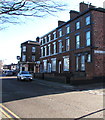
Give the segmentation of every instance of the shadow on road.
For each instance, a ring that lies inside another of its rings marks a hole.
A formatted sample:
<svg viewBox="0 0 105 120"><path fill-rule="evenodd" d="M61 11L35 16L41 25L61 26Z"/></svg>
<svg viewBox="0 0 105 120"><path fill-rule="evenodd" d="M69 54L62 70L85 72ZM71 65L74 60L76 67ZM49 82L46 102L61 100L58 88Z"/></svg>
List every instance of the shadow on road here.
<svg viewBox="0 0 105 120"><path fill-rule="evenodd" d="M3 102L8 102L18 100L34 97L49 95L54 94L59 94L68 92L79 91L86 90L95 89L99 89L103 87L103 84L100 84L100 86L91 85L87 87L82 85L83 86L74 86L74 88L62 87L63 85L64 84L57 86L55 82L52 86L52 83L50 82L51 83L46 82L48 81L40 82L37 80L33 80L32 82L22 81L17 81L16 78L12 77L7 77L9 78L3 78L2 81L2 101L0 101L0 102L5 103Z"/></svg>

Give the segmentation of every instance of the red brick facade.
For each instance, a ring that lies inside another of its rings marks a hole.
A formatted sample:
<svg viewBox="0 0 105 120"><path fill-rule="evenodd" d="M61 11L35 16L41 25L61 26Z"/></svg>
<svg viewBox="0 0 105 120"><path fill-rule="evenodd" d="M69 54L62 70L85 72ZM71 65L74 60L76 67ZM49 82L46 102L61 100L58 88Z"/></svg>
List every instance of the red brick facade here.
<svg viewBox="0 0 105 120"><path fill-rule="evenodd" d="M40 54L40 45L38 40L36 41L29 41L31 40L27 41L21 44L21 52L20 67L20 71L27 71L34 72L38 72L37 67L35 65L36 63L35 62L39 60Z"/></svg>
<svg viewBox="0 0 105 120"><path fill-rule="evenodd" d="M101 8L95 8L94 6L83 3L80 3L80 12L70 10L70 20L66 22L60 21L58 23L58 27L56 28L52 31L45 35L40 38L41 44L40 48L41 47L40 51L41 55L40 60L40 73L46 73L48 77L48 73L54 75L62 75L66 77L68 83L72 83L73 81L82 80L84 81L96 78L97 77L105 77L105 27L105 23L104 25L105 17L105 9Z"/></svg>

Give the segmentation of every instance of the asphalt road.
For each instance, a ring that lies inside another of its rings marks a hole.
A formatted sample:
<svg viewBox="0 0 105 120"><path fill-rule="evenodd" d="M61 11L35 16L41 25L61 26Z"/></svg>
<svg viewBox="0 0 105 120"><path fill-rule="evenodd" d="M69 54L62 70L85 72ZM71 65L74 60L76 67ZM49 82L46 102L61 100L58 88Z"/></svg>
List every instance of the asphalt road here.
<svg viewBox="0 0 105 120"><path fill-rule="evenodd" d="M2 82L2 101L3 105L4 105L21 118L103 118L103 113L104 109L103 104L103 95L91 94L89 92L85 91L74 91L71 89L67 89L61 86L57 87L56 87L36 81L35 80L31 82L21 81L17 81L16 78L12 77L3 77Z"/></svg>

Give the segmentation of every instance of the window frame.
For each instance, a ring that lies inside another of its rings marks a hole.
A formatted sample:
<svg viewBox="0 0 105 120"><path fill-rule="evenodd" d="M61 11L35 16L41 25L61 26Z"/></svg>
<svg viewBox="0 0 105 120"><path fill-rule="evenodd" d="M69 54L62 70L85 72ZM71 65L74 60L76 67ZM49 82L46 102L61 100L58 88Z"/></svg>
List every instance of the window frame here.
<svg viewBox="0 0 105 120"><path fill-rule="evenodd" d="M26 55L23 54L22 57L22 61L25 62L26 60Z"/></svg>
<svg viewBox="0 0 105 120"><path fill-rule="evenodd" d="M22 52L26 52L26 46L22 46Z"/></svg>
<svg viewBox="0 0 105 120"><path fill-rule="evenodd" d="M85 24L88 25L90 25L91 21L90 15L86 16L85 20ZM88 18L89 18L89 19L88 20Z"/></svg>
<svg viewBox="0 0 105 120"><path fill-rule="evenodd" d="M36 47L34 45L32 48L32 52L36 52ZM33 50L33 48L34 48L34 49Z"/></svg>
<svg viewBox="0 0 105 120"><path fill-rule="evenodd" d="M50 43L51 39L51 34L49 34L48 36L48 40Z"/></svg>
<svg viewBox="0 0 105 120"><path fill-rule="evenodd" d="M53 58L51 62L51 71L56 72L56 58Z"/></svg>
<svg viewBox="0 0 105 120"><path fill-rule="evenodd" d="M46 72L47 70L47 60L43 60L43 71Z"/></svg>
<svg viewBox="0 0 105 120"><path fill-rule="evenodd" d="M47 56L47 46L44 46L44 50L45 50L44 56Z"/></svg>
<svg viewBox="0 0 105 120"><path fill-rule="evenodd" d="M88 53L87 56L87 61L88 63L92 62L92 57L90 53Z"/></svg>
<svg viewBox="0 0 105 120"><path fill-rule="evenodd" d="M76 30L80 29L80 21L77 21L75 24L75 28Z"/></svg>
<svg viewBox="0 0 105 120"><path fill-rule="evenodd" d="M56 42L53 42L53 54L56 54L57 50L56 49Z"/></svg>
<svg viewBox="0 0 105 120"><path fill-rule="evenodd" d="M59 37L62 37L63 33L62 29L59 29L58 31Z"/></svg>
<svg viewBox="0 0 105 120"><path fill-rule="evenodd" d="M53 33L53 39L55 40L57 37L56 31L54 32Z"/></svg>
<svg viewBox="0 0 105 120"><path fill-rule="evenodd" d="M79 56L76 56L76 60L75 58L76 62L75 66L76 64L76 71L80 70L79 69Z"/></svg>
<svg viewBox="0 0 105 120"><path fill-rule="evenodd" d="M43 47L41 47L41 57L43 57Z"/></svg>
<svg viewBox="0 0 105 120"><path fill-rule="evenodd" d="M91 31L89 30L88 32L87 30L85 34L86 38L86 46L90 46L91 44ZM89 38L87 35L89 32Z"/></svg>
<svg viewBox="0 0 105 120"><path fill-rule="evenodd" d="M70 49L70 38L67 38L66 41L66 51L69 51Z"/></svg>
<svg viewBox="0 0 105 120"><path fill-rule="evenodd" d="M59 41L58 45L59 45L58 49L59 47L59 53L62 53L62 41Z"/></svg>
<svg viewBox="0 0 105 120"><path fill-rule="evenodd" d="M48 55L51 55L51 44L49 44L48 47Z"/></svg>
<svg viewBox="0 0 105 120"><path fill-rule="evenodd" d="M35 55L32 55L32 60L34 63L35 59Z"/></svg>
<svg viewBox="0 0 105 120"><path fill-rule="evenodd" d="M76 36L76 42L75 40L76 47L75 45L76 49L79 49L80 47L80 35L76 35L75 38ZM78 37L79 37L79 38L78 39Z"/></svg>
<svg viewBox="0 0 105 120"><path fill-rule="evenodd" d="M69 34L70 32L70 25L67 25L66 28L66 34Z"/></svg>
<svg viewBox="0 0 105 120"><path fill-rule="evenodd" d="M86 67L85 69L85 55L81 55L81 71L85 71Z"/></svg>
<svg viewBox="0 0 105 120"><path fill-rule="evenodd" d="M69 64L70 60L69 56L66 56L62 58L64 58L63 67L64 72L65 71L69 71L69 67L70 63Z"/></svg>

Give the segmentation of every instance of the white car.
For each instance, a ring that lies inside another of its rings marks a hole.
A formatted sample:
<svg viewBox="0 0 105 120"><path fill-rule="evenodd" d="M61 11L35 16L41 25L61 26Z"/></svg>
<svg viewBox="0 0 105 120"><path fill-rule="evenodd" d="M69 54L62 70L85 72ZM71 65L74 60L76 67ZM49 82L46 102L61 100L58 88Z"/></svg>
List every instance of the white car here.
<svg viewBox="0 0 105 120"><path fill-rule="evenodd" d="M32 75L27 71L20 71L17 75L17 80L25 80L32 81Z"/></svg>

